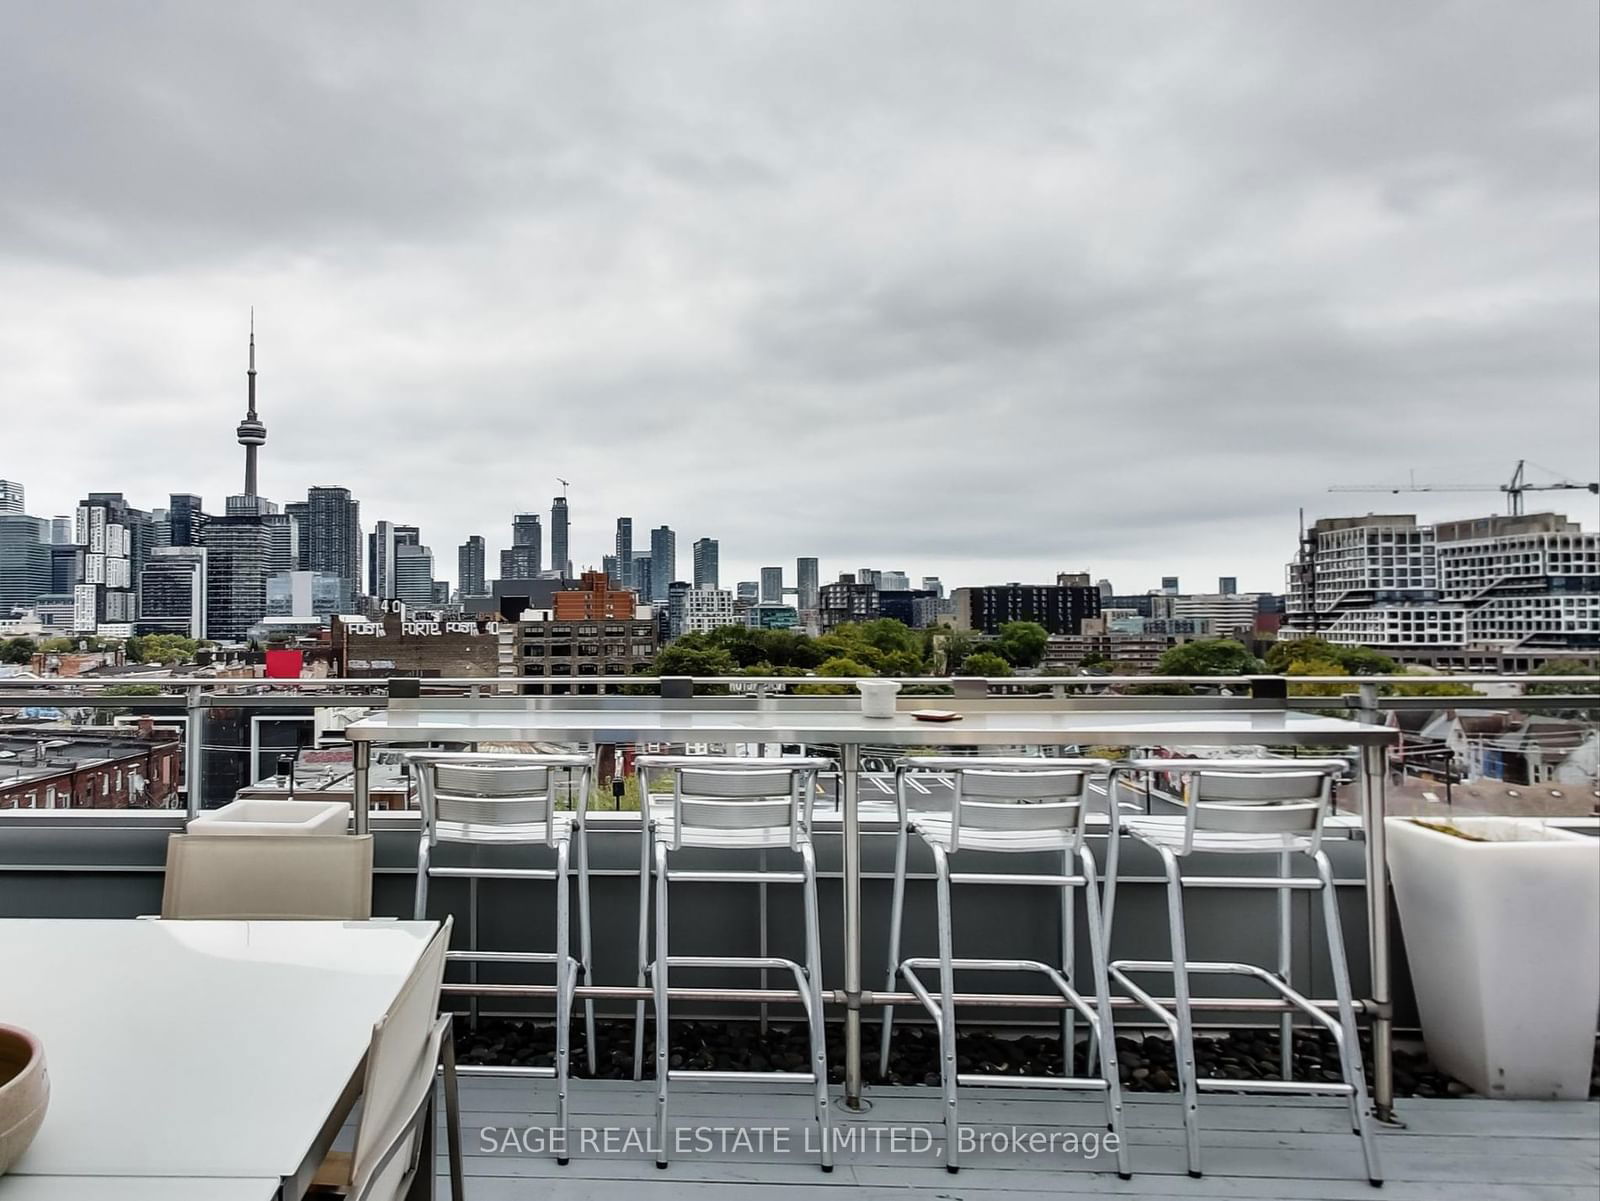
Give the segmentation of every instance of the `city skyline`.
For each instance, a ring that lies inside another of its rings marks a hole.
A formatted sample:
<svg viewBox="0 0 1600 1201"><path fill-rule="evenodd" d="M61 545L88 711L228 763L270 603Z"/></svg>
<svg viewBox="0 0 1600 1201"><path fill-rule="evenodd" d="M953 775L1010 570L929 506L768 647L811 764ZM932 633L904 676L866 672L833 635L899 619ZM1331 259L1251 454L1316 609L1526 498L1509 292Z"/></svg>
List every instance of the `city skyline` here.
<svg viewBox="0 0 1600 1201"><path fill-rule="evenodd" d="M147 510L175 491L202 494L214 513L239 489L240 374L250 305L256 306L260 494L283 504L322 484L349 487L365 519L419 525L447 574L454 546L479 533L495 558L516 511L543 512L569 479L573 567L600 567L618 517L718 542L726 582L816 555L824 582L865 563L958 583L1039 580L1083 569L1137 592L1170 575L1281 591L1299 519L1390 510L1433 520L1497 511L1499 495L1328 496L1328 486L1417 480L1496 485L1519 457L1576 479L1594 479L1600 361L1596 195L1598 18L1594 6L1291 5L1262 22L1253 6L1022 5L1004 22L972 5L886 15L821 2L746 20L714 5L600 21L579 10L504 10L480 23L195 5L109 11L87 26L60 5L20 8L0 55L0 96L30 116L12 140L0 244L14 284L0 300L0 389L29 441L70 430L71 452L38 471L8 455L0 474L26 480L34 515L67 514L88 491L118 490ZM1593 498L1544 496L1545 506L1593 526Z"/></svg>

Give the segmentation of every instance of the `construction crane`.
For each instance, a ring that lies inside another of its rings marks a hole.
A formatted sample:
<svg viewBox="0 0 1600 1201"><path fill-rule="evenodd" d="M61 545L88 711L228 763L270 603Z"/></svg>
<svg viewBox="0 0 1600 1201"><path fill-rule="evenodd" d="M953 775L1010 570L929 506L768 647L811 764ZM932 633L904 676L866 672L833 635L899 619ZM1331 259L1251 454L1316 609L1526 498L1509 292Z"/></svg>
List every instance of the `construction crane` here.
<svg viewBox="0 0 1600 1201"><path fill-rule="evenodd" d="M1494 485L1417 484L1413 476L1411 483L1398 485L1338 485L1328 488L1328 492L1384 492L1397 494L1405 492L1475 492L1498 491L1507 495L1509 516L1521 516L1524 511L1524 493L1532 491L1557 490L1578 490L1600 495L1600 482L1585 483L1567 479L1546 483L1528 483L1525 476L1526 460L1518 460L1509 483Z"/></svg>
<svg viewBox="0 0 1600 1201"><path fill-rule="evenodd" d="M560 477L556 477L558 481L563 487L563 499L566 499L567 495L567 490L570 482Z"/></svg>

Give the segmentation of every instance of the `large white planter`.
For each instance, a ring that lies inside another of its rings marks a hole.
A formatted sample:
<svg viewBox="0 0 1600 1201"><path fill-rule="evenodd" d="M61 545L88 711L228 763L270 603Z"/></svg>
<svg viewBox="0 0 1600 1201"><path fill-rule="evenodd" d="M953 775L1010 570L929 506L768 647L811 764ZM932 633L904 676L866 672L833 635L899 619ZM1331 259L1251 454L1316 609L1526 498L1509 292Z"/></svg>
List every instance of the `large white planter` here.
<svg viewBox="0 0 1600 1201"><path fill-rule="evenodd" d="M1600 1000L1600 839L1553 828L1533 819L1456 818L1443 823L1487 841L1472 841L1397 817L1386 821L1388 859L1428 1054L1438 1067L1490 1098L1583 1099L1588 1091Z"/></svg>
<svg viewBox="0 0 1600 1201"><path fill-rule="evenodd" d="M267 799L241 799L201 814L188 823L188 831L193 834L286 835L343 835L346 831L351 809L347 803Z"/></svg>

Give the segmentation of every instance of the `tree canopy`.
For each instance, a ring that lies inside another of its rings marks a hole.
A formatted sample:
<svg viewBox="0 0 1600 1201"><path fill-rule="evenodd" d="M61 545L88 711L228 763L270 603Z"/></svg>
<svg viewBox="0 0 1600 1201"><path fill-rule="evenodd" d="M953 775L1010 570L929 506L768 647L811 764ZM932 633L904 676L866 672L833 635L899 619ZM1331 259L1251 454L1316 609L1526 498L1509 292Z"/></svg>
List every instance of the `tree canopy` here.
<svg viewBox="0 0 1600 1201"><path fill-rule="evenodd" d="M1341 674L1322 671L1290 671L1297 664L1315 663L1334 664L1343 669L1342 674L1357 675L1391 674L1401 670L1396 661L1368 647L1361 646L1353 647L1334 644L1318 637L1280 641L1273 644L1266 656L1266 667L1273 672L1284 674Z"/></svg>
<svg viewBox="0 0 1600 1201"><path fill-rule="evenodd" d="M0 664L19 665L28 663L35 652L35 644L30 638L14 637L0 642Z"/></svg>
<svg viewBox="0 0 1600 1201"><path fill-rule="evenodd" d="M1007 677L1013 674L1012 665L1000 655L991 651L980 651L967 656L954 674L962 676L997 677Z"/></svg>
<svg viewBox="0 0 1600 1201"><path fill-rule="evenodd" d="M1260 673L1262 665L1241 642L1231 639L1198 639L1171 647L1161 656L1156 673L1164 675L1192 676L1207 675L1246 675Z"/></svg>
<svg viewBox="0 0 1600 1201"><path fill-rule="evenodd" d="M660 651L652 667L652 674L718 674L797 675L806 673L911 676L926 674L930 663L929 639L895 619L881 619L863 623L847 623L816 639L797 631L753 629L741 626L726 626L684 635ZM853 673L824 672L825 665L843 660L864 669Z"/></svg>
<svg viewBox="0 0 1600 1201"><path fill-rule="evenodd" d="M153 634L126 639L125 652L130 662L162 663L166 664L191 662L201 644L198 640L175 634Z"/></svg>
<svg viewBox="0 0 1600 1201"><path fill-rule="evenodd" d="M1585 695L1600 694L1600 686L1593 683L1579 684L1560 681L1560 677L1588 675L1600 675L1600 657L1587 660L1551 660L1531 673L1543 677L1553 677L1555 682L1528 685L1525 690L1530 695Z"/></svg>
<svg viewBox="0 0 1600 1201"><path fill-rule="evenodd" d="M998 631L996 649L1012 666L1029 668L1037 666L1043 657L1048 641L1048 632L1042 624L1028 621L1005 622Z"/></svg>

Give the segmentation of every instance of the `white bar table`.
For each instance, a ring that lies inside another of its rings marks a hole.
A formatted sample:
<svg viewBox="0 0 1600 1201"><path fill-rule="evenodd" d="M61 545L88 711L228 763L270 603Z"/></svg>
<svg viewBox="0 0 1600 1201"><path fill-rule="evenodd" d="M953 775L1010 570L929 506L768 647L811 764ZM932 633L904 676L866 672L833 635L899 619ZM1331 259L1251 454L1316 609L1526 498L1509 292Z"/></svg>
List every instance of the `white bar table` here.
<svg viewBox="0 0 1600 1201"><path fill-rule="evenodd" d="M210 1177L283 1182L285 1197L299 1197L346 1115L375 1022L387 1011L437 926L430 922L0 920L0 1014L42 1039L51 1080L51 1100L44 1124L12 1172L24 1177Z"/></svg>
<svg viewBox="0 0 1600 1201"><path fill-rule="evenodd" d="M1122 702L1100 708L1009 703L963 708L960 701L930 696L926 706L963 712L962 720L943 723L916 720L906 708L890 718L865 718L856 698L795 702L758 701L747 705L721 698L665 702L658 699L509 697L472 698L461 703L392 697L386 710L348 725L345 732L353 744L353 795L357 832L364 832L369 804L370 745L443 742L546 741L587 745L684 742L836 744L841 748L845 1029L845 1104L859 1109L862 1093L860 919L861 878L858 773L861 747L1066 745L1165 746L1265 745L1380 748L1398 736L1391 728L1239 701L1224 708L1192 709ZM1362 772L1363 818L1381 812L1382 773ZM1373 932L1375 1000L1387 1004L1386 966L1377 966L1387 939L1386 930ZM1376 866L1368 855L1368 881L1384 879L1381 860ZM1368 909L1375 921L1387 922L1385 907Z"/></svg>

